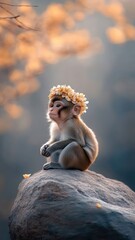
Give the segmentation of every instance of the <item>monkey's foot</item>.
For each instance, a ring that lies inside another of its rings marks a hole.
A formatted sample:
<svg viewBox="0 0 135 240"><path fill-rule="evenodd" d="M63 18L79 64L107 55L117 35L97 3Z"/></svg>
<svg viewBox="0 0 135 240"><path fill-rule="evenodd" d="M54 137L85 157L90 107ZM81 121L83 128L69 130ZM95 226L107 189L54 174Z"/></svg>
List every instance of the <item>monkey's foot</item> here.
<svg viewBox="0 0 135 240"><path fill-rule="evenodd" d="M47 163L43 165L43 170L56 169L62 169L61 165L59 163L49 162L51 163Z"/></svg>

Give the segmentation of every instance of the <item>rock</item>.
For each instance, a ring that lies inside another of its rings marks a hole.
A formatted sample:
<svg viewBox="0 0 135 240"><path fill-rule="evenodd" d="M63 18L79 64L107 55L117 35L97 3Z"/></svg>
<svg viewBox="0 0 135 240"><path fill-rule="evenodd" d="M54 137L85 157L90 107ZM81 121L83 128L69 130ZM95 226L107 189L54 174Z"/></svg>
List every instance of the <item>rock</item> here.
<svg viewBox="0 0 135 240"><path fill-rule="evenodd" d="M34 174L29 178L23 180L19 186L19 190L9 218L9 227L11 240L115 240L135 240L135 194L129 187L118 181L106 178L103 176L91 171L82 172L78 170L62 170L56 169L47 171L43 170Z"/></svg>

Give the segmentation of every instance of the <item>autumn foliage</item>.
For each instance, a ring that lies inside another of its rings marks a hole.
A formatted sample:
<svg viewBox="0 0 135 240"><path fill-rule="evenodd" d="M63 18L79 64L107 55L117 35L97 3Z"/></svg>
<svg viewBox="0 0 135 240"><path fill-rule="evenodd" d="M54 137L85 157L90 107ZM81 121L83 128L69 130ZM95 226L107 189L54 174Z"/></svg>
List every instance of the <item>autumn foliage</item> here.
<svg viewBox="0 0 135 240"><path fill-rule="evenodd" d="M14 119L20 117L23 112L22 107L17 104L17 98L38 90L40 84L37 77L44 70L46 65L55 63L61 59L73 55L79 56L91 54L99 51L101 46L101 39L94 38L87 29L80 28L79 22L84 20L86 16L90 16L95 13L101 14L113 21L114 25L106 29L106 36L108 37L109 41L115 44L120 44L130 40L135 40L135 27L128 22L122 2L112 0L108 1L102 0L86 0L66 1L62 4L58 3L52 3L39 14L37 10L38 6L34 6L27 2L20 1L17 5L13 5L11 0L0 2L0 62L1 76L0 87L1 91L0 98L0 105L8 116ZM5 120L3 120L4 113L2 113L0 120L0 132L3 127Z"/></svg>

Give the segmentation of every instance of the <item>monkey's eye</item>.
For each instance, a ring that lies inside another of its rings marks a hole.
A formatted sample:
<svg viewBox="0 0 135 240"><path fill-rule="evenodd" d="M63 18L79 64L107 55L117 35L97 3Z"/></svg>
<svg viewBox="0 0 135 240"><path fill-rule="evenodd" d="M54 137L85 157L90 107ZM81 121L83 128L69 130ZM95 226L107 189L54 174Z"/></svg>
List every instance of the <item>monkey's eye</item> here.
<svg viewBox="0 0 135 240"><path fill-rule="evenodd" d="M58 103L57 102L56 107L60 107L62 105Z"/></svg>

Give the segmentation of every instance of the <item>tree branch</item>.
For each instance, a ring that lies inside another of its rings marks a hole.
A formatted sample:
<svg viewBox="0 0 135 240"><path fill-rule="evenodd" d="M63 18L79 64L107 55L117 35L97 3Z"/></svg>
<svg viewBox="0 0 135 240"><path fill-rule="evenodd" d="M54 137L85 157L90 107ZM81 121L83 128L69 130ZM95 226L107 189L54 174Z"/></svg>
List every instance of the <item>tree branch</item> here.
<svg viewBox="0 0 135 240"><path fill-rule="evenodd" d="M23 4L12 4L1 2L0 3L0 4L8 6L12 6L15 7L13 6L21 7L25 7L23 6L28 7L32 7L30 6L35 7L39 7L37 5L33 5Z"/></svg>
<svg viewBox="0 0 135 240"><path fill-rule="evenodd" d="M17 21L15 22L16 26L18 26L20 28L27 30L37 31L39 30L30 27L26 25L17 18L21 16L19 15L14 15L11 11L7 9L3 6L2 5L0 1L0 8L4 10L6 12L11 15L11 16L4 18L4 19L8 19L6 20L11 19ZM3 19L3 18L2 16L0 19Z"/></svg>
<svg viewBox="0 0 135 240"><path fill-rule="evenodd" d="M20 17L20 15L15 15L17 16L12 16L4 17L0 17L0 20L7 19L16 19Z"/></svg>

